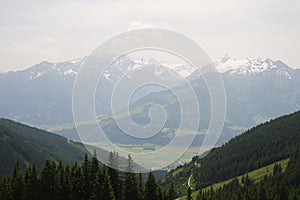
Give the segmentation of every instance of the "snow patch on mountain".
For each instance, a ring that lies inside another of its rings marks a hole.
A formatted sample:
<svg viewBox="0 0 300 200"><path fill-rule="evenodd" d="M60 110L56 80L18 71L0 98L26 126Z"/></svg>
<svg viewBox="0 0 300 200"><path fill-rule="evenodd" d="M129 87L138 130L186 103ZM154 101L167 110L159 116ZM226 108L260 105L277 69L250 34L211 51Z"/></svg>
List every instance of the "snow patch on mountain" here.
<svg viewBox="0 0 300 200"><path fill-rule="evenodd" d="M218 60L214 62L214 64L218 72L223 73L227 73L231 75L245 75L256 74L275 71L273 72L276 72L276 74L284 76L290 79L292 78L290 73L292 69L282 62L280 61L274 61L268 58L264 58L248 59L250 58L242 59L238 59L232 58L227 55L225 55L225 56Z"/></svg>
<svg viewBox="0 0 300 200"><path fill-rule="evenodd" d="M152 69L155 74L160 77L165 78L165 76L172 76L179 80L189 77L195 70L193 67L185 63L170 63L163 61L158 61L152 58L150 59L138 59L127 56L123 56L106 69L103 74L103 78L112 82L116 82L119 78L125 74L132 74L137 71L147 69L147 65L155 66L155 69ZM291 73L293 69L289 67L281 61L274 61L268 58L261 58L251 59L247 58L243 59L236 59L226 55L213 63L219 73L225 73L234 76L252 75L269 72L274 72L278 75L292 79ZM85 59L77 59L58 63L52 63L45 61L23 71L27 73L28 80L32 80L38 78L54 73L63 76L67 76L74 77L78 74L79 70Z"/></svg>

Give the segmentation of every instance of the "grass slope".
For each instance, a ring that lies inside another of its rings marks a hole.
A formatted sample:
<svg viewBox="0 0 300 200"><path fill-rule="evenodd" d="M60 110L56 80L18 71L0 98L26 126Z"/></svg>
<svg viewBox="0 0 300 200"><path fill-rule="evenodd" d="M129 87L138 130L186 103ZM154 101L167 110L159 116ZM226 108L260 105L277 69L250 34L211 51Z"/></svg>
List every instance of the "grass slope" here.
<svg viewBox="0 0 300 200"><path fill-rule="evenodd" d="M292 114L275 119L257 126L234 138L222 146L211 150L205 157L194 157L191 162L172 171L160 182L160 186L165 187L173 182L176 189L177 195L181 196L187 193L187 182L192 173L193 186L197 189L203 188L234 178L269 165L273 163L290 157L300 143L300 111Z"/></svg>
<svg viewBox="0 0 300 200"><path fill-rule="evenodd" d="M281 160L277 162L275 162L271 164L258 169L252 171L246 174L241 175L237 177L232 178L222 182L216 183L210 186L208 186L202 189L203 192L211 190L211 187L214 191L216 190L223 187L225 185L229 183L236 178L238 179L241 185L242 185L242 177L248 175L250 179L257 183L261 180L262 180L263 177L272 175L273 173L274 166L275 164L279 164L282 168L283 173L284 172L288 165L290 158L286 158L288 159ZM195 199L197 195L200 190L198 190L192 192L192 198ZM186 196L182 196L184 197L180 197L179 200L183 200L186 199Z"/></svg>

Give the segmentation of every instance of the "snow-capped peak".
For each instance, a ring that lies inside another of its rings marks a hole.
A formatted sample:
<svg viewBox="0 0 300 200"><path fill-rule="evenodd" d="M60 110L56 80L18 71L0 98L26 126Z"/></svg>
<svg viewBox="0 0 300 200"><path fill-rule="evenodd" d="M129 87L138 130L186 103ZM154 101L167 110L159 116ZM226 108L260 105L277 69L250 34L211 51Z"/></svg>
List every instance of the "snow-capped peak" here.
<svg viewBox="0 0 300 200"><path fill-rule="evenodd" d="M274 61L268 58L264 58L248 59L250 58L242 59L237 59L229 57L227 54L225 56L215 62L214 63L215 66L218 72L223 73L228 73L232 75L241 75L256 74L266 72L275 71L278 75L282 75L286 76L290 79L291 79L290 72L292 69L282 62L280 61Z"/></svg>
<svg viewBox="0 0 300 200"><path fill-rule="evenodd" d="M51 73L56 73L60 75L68 76L72 76L77 75L79 70L80 66L82 60L80 59L75 59L77 60L73 60L59 63L53 63L46 61L40 62L42 63L37 64L30 68L26 70L23 71L26 73L28 73L28 79L31 80L47 75Z"/></svg>

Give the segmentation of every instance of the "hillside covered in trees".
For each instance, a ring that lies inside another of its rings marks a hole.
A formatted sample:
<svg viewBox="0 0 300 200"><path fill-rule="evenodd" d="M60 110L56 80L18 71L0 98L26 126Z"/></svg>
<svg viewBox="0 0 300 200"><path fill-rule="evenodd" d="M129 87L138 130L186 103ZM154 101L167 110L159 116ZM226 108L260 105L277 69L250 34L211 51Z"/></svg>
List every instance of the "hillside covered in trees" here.
<svg viewBox="0 0 300 200"><path fill-rule="evenodd" d="M42 167L44 162L48 159L57 161L61 161L64 163L71 163L75 161L83 161L86 150L82 144L69 141L65 138L61 136L54 134L9 120L5 119L0 119L0 177L5 174L12 173L12 171L16 162L19 162L20 168L25 169L26 164L35 164L38 169Z"/></svg>
<svg viewBox="0 0 300 200"><path fill-rule="evenodd" d="M6 176L0 180L0 199L13 200L37 200L41 199L48 200L69 200L120 200L170 200L174 199L174 188L163 191L158 187L154 176L151 171L148 176L144 182L142 174L130 173L132 164L132 160L130 156L128 158L128 172L120 172L112 168L101 165L95 155L90 161L86 154L84 161L80 165L77 161L70 165L64 165L60 162L58 163L54 161L46 160L40 172L37 170L35 165L31 165L26 168L25 173L21 171L18 162L15 166L12 176ZM115 165L114 160L116 155L111 152L109 166Z"/></svg>
<svg viewBox="0 0 300 200"><path fill-rule="evenodd" d="M300 111L292 114L278 118L257 126L236 137L220 147L212 149L205 157L201 157L197 156L193 158L191 162L172 171L160 182L160 186L166 187L172 183L175 185L176 191L178 196L185 195L188 190L187 182L189 178L192 178L194 186L196 190L242 175L254 170L286 158L291 158L298 148L300 141ZM300 166L296 165L297 167L293 170L298 170Z"/></svg>
<svg viewBox="0 0 300 200"><path fill-rule="evenodd" d="M295 200L300 199L300 153L298 147L297 150L293 153L286 169L283 172L281 165L276 164L273 169L272 175L263 177L262 180L256 181L256 182L247 175L242 177L241 181L235 178L227 184L222 187L215 190L211 189L206 191L199 190L196 195L194 199L199 200L207 200L205 199L216 200L222 199L231 200L240 199L255 200L259 199L268 200ZM192 198L192 196L188 196L187 198Z"/></svg>
<svg viewBox="0 0 300 200"><path fill-rule="evenodd" d="M129 199L162 200L170 200L186 195L183 199L254 199L300 199L300 111L292 114L278 118L257 126L234 138L220 147L212 149L206 156L196 156L188 163L173 170L158 182L152 172L146 175L130 173L135 164L129 154L127 159L118 157L118 153L109 153L107 166L103 165L94 157L89 160L85 150L81 144L71 142L60 136L4 119L0 119L0 143L1 161L0 199L14 200L41 199L83 199L108 199L125 200ZM249 174L254 171L271 165L275 167L268 174L258 180L254 180ZM114 169L116 165L120 165L119 160L123 160L121 164L130 172L121 172ZM221 187L214 188L213 184L224 182ZM284 168L279 164L284 159L287 164Z"/></svg>

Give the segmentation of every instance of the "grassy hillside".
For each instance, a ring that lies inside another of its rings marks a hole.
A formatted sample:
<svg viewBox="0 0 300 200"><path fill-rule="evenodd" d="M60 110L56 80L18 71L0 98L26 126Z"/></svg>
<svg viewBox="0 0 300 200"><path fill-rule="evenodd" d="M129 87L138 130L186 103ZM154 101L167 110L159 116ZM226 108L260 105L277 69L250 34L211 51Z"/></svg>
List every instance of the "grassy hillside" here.
<svg viewBox="0 0 300 200"><path fill-rule="evenodd" d="M236 178L237 178L240 184L243 185L242 180L242 178L247 176L256 183L257 183L262 180L265 176L271 176L273 173L273 171L275 164L281 165L283 173L285 171L288 165L290 158L289 158L271 164L263 167L242 175L217 183L214 184L201 189L204 192L208 192L212 189L215 191L223 187L231 182ZM199 190L195 191L193 191L192 194L193 199L195 199L199 192ZM186 196L182 197L178 199L182 200L186 199Z"/></svg>
<svg viewBox="0 0 300 200"><path fill-rule="evenodd" d="M40 168L46 159L61 161L65 163L70 163L76 160L83 160L86 151L82 144L72 142L61 136L54 134L35 128L31 127L5 119L0 119L0 176L5 175L3 174L11 173L14 165L18 161L20 164L21 168L23 168L30 163L34 163Z"/></svg>
<svg viewBox="0 0 300 200"><path fill-rule="evenodd" d="M195 185L196 189L204 188L208 186L234 178L279 161L290 157L300 143L300 111L292 114L278 118L257 126L236 137L220 147L212 149L208 154L208 155L202 158L198 157L194 157L190 163L175 170L170 172L161 182L161 186L165 186L173 182L177 191L178 195L187 193L187 182L191 174Z"/></svg>

